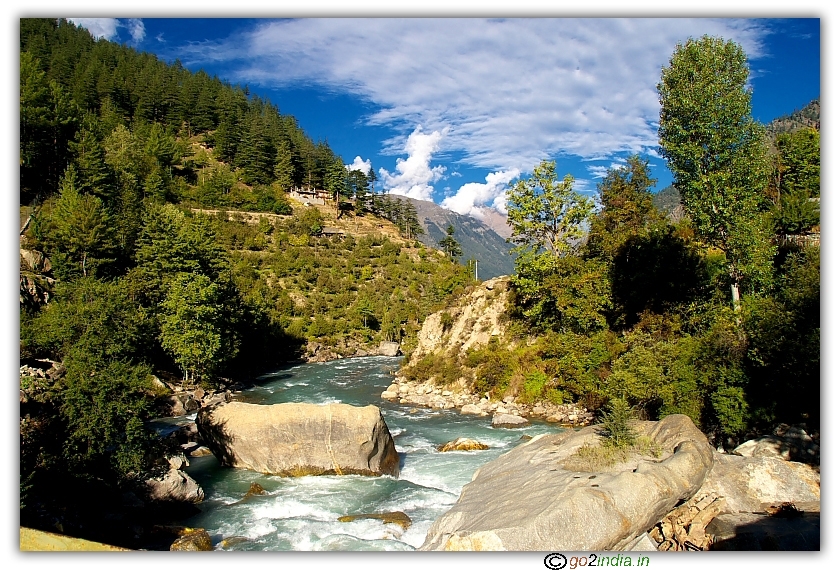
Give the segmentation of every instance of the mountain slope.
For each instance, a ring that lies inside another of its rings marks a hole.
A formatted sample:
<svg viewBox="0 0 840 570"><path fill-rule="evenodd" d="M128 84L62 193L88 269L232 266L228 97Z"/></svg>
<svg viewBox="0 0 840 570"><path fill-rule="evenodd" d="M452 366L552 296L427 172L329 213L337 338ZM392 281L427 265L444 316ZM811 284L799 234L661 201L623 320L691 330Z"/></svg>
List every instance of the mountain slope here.
<svg viewBox="0 0 840 570"><path fill-rule="evenodd" d="M820 130L820 100L816 98L801 109L794 112L789 115L773 119L767 126L767 131L773 135L777 135L784 132L792 132L805 127L811 127Z"/></svg>
<svg viewBox="0 0 840 570"><path fill-rule="evenodd" d="M509 253L512 247L497 233L486 224L472 217L459 214L441 207L432 202L403 198L411 201L417 212L417 217L426 232L418 239L427 246L439 248L438 242L445 237L447 228L450 224L455 228L454 237L464 251L459 261L465 265L469 259L478 259L478 279L485 280L498 276L512 274L514 257Z"/></svg>

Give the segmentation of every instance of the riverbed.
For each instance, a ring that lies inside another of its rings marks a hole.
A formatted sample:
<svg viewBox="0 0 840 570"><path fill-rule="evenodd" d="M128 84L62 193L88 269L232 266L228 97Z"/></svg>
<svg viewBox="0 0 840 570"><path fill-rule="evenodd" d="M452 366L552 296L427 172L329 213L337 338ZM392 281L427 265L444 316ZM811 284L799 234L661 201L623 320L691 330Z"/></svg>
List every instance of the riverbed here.
<svg viewBox="0 0 840 570"><path fill-rule="evenodd" d="M384 357L365 357L285 367L258 378L255 386L236 395L238 401L265 404L286 402L343 403L359 406L373 404L380 407L400 455L401 469L399 477L319 476L288 478L266 475L242 469L221 468L213 456L192 458L186 471L202 485L206 495L200 513L181 523L188 526L206 528L218 550L292 550L296 551L367 550L414 550L421 545L432 522L455 503L463 486L470 481L475 470L523 441L523 437L563 430L554 424L538 423L518 429L492 429L489 417L463 416L456 411L406 407L380 399L380 394L392 381L401 359ZM393 512L404 512L413 522L408 528L374 519L339 522L338 518L345 515ZM438 453L437 446L460 437L471 437L489 446L488 450ZM245 497L251 483L259 483L267 493Z"/></svg>

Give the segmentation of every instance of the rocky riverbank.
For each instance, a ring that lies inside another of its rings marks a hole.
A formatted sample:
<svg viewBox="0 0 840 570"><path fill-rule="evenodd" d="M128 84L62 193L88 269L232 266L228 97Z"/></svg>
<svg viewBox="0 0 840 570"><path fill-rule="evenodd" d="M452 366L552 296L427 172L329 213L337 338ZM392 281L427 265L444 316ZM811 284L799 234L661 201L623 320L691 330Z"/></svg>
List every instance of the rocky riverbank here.
<svg viewBox="0 0 840 570"><path fill-rule="evenodd" d="M545 401L529 404L518 402L512 397L507 397L502 401L492 401L487 394L482 396L470 392L464 380L453 386L442 388L430 381L422 382L413 382L397 376L394 382L380 395L383 399L409 406L437 409L457 409L462 414L497 417L504 414L522 418L533 418L570 427L580 427L592 424L595 418L594 412L576 404L564 404L560 405Z"/></svg>

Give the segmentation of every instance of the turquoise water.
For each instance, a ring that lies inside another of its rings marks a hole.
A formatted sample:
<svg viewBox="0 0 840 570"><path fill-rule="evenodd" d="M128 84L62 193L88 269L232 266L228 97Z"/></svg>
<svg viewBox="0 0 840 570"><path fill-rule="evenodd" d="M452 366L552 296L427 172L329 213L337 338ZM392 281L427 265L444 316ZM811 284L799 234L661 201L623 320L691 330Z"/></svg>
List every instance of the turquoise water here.
<svg viewBox="0 0 840 570"><path fill-rule="evenodd" d="M451 507L478 467L520 443L522 436L558 431L562 428L542 423L516 429L492 429L489 417L462 416L456 411L405 407L380 399L380 394L392 381L400 358L366 357L284 368L260 378L259 385L238 395L237 400L253 403L269 404L282 402L343 403L360 406L372 404L380 407L401 458L400 477L318 476L291 478L269 476L242 469L221 468L213 456L191 459L187 470L204 488L207 499L199 506L202 512L182 524L208 529L217 549L240 550L413 550L421 545L432 522ZM338 522L337 518L348 514L379 513L402 510L414 523L406 530L397 525L369 519L346 523ZM471 437L491 447L483 451L439 453L435 447L458 437ZM252 482L258 482L266 491L265 495L243 498ZM232 545L221 545L222 538L239 537Z"/></svg>

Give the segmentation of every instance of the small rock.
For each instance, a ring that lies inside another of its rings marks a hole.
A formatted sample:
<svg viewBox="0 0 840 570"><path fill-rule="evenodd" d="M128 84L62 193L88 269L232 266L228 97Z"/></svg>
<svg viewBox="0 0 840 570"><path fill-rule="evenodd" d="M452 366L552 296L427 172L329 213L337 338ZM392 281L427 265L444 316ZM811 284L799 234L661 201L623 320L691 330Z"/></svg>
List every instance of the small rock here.
<svg viewBox="0 0 840 570"><path fill-rule="evenodd" d="M196 529L180 537L171 544L169 551L213 551L212 542L209 533L203 529Z"/></svg>
<svg viewBox="0 0 840 570"><path fill-rule="evenodd" d="M476 415L480 415L485 413L480 407L474 404L467 404L461 408L460 414L464 415L471 414Z"/></svg>
<svg viewBox="0 0 840 570"><path fill-rule="evenodd" d="M186 466L189 466L189 462L183 454L176 455L167 457L167 460L171 468L172 469L179 470Z"/></svg>
<svg viewBox="0 0 840 570"><path fill-rule="evenodd" d="M405 513L398 511L394 512L391 512L375 514L368 514L346 515L338 518L338 522L352 522L361 519L376 519L381 520L385 524L392 523L397 524L403 528L404 530L409 528L412 523L411 519Z"/></svg>
<svg viewBox="0 0 840 570"><path fill-rule="evenodd" d="M483 444L473 439L465 438L457 438L457 439L437 447L438 451L442 452L455 451L465 451L484 450L490 448L485 444Z"/></svg>
<svg viewBox="0 0 840 570"><path fill-rule="evenodd" d="M201 457L205 456L212 455L212 453L210 449L204 446L200 446L193 450L190 454L191 457Z"/></svg>
<svg viewBox="0 0 840 570"><path fill-rule="evenodd" d="M244 498L247 498L251 496L260 495L264 495L267 493L264 489L260 484L256 482L252 482Z"/></svg>
<svg viewBox="0 0 840 570"><path fill-rule="evenodd" d="M239 536L233 536L231 537L227 537L221 540L219 544L220 547L226 549L231 547L237 544L248 542L251 540L247 537Z"/></svg>
<svg viewBox="0 0 840 570"><path fill-rule="evenodd" d="M527 419L517 416L502 413L494 415L492 421L492 427L497 428L510 428L523 427L531 424Z"/></svg>
<svg viewBox="0 0 840 570"><path fill-rule="evenodd" d="M198 503L203 500L205 495L203 489L187 474L182 471L175 469L170 469L162 478L154 478L146 480L145 484L151 499L163 501L178 501Z"/></svg>

